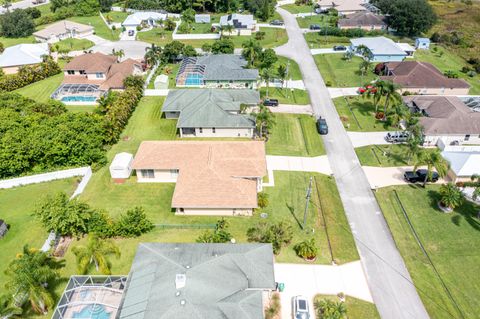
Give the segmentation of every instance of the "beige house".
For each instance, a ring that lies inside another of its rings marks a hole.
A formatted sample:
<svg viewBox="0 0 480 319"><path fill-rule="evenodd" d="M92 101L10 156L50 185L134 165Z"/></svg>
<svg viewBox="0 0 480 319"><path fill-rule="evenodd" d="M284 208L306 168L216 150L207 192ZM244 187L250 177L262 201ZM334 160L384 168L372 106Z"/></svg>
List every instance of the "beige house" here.
<svg viewBox="0 0 480 319"><path fill-rule="evenodd" d="M91 26L65 20L51 24L43 29L33 33L36 41L40 42L55 43L62 40L70 38L84 38L88 36L93 35L95 29Z"/></svg>
<svg viewBox="0 0 480 319"><path fill-rule="evenodd" d="M238 142L216 141L146 141L141 143L134 160L132 167L136 172L138 183L176 183L171 205L178 215L213 215L236 216L251 216L257 206L257 193L262 190L262 179L267 173L265 146L263 141L244 141Z"/></svg>
<svg viewBox="0 0 480 319"><path fill-rule="evenodd" d="M337 24L338 28L343 29L362 29L367 31L378 30L384 30L388 28L384 20L384 17L373 13L368 11L361 11L347 16L346 18L339 19Z"/></svg>
<svg viewBox="0 0 480 319"><path fill-rule="evenodd" d="M364 4L369 2L365 0L320 0L316 2L321 10L327 10L332 8L337 10L341 15L347 15L367 10Z"/></svg>
<svg viewBox="0 0 480 319"><path fill-rule="evenodd" d="M405 61L401 62L393 62L385 63L381 72L385 75L380 77L383 80L388 80L400 86L402 93L407 91L413 94L432 95L468 95L470 86L465 80L446 77L443 73L430 63L414 61Z"/></svg>

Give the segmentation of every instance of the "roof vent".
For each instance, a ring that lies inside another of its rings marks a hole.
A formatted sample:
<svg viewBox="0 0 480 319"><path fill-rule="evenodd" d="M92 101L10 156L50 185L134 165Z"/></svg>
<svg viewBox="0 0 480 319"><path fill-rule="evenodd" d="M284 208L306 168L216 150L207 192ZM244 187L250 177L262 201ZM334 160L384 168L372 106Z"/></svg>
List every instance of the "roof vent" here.
<svg viewBox="0 0 480 319"><path fill-rule="evenodd" d="M184 306L186 304L186 300L184 299L183 298L180 302L180 305Z"/></svg>
<svg viewBox="0 0 480 319"><path fill-rule="evenodd" d="M190 265L186 265L186 267L185 265L186 269L190 269Z"/></svg>
<svg viewBox="0 0 480 319"><path fill-rule="evenodd" d="M180 291L177 291L175 294L175 296L178 296L176 297L180 296L181 292L180 294Z"/></svg>
<svg viewBox="0 0 480 319"><path fill-rule="evenodd" d="M184 288L186 284L186 275L184 274L176 274L175 281L176 290L177 289Z"/></svg>

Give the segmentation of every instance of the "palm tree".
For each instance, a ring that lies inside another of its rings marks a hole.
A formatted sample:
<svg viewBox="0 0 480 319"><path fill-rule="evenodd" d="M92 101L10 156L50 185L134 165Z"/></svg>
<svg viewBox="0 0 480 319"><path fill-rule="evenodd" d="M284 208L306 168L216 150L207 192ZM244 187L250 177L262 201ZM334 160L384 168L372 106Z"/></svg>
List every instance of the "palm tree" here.
<svg viewBox="0 0 480 319"><path fill-rule="evenodd" d="M415 159L421 151L420 142L415 136L410 135L410 137L408 139L406 144L407 148L407 162L409 165L411 161L414 157Z"/></svg>
<svg viewBox="0 0 480 319"><path fill-rule="evenodd" d="M86 246L77 246L72 249L77 258L77 262L78 272L81 274L86 274L93 263L95 266L96 271L106 275L111 275L110 265L107 256L113 254L118 258L120 254L119 248L110 240L102 240L95 234L89 234Z"/></svg>
<svg viewBox="0 0 480 319"><path fill-rule="evenodd" d="M464 198L463 194L459 188L455 185L452 183L448 183L441 186L439 192L441 196L440 202L442 206L446 207L448 210L452 210L457 207L463 204Z"/></svg>
<svg viewBox="0 0 480 319"><path fill-rule="evenodd" d="M361 73L362 78L369 69L371 65L371 61L369 60L362 60L362 61L359 66L359 69Z"/></svg>
<svg viewBox="0 0 480 319"><path fill-rule="evenodd" d="M12 1L10 0L2 0L1 2L1 6L6 9L7 12L9 12L9 8L11 7L12 3Z"/></svg>
<svg viewBox="0 0 480 319"><path fill-rule="evenodd" d="M255 118L256 126L258 132L260 137L267 137L268 131L275 123L274 115L273 114L268 107L267 107L260 103L259 107L259 111L257 112L253 112L252 115Z"/></svg>
<svg viewBox="0 0 480 319"><path fill-rule="evenodd" d="M261 48L257 42L251 38L243 43L242 44L243 49L242 52L242 56L248 61L248 65L246 65L250 68L254 66L255 62L259 57L261 53Z"/></svg>
<svg viewBox="0 0 480 319"><path fill-rule="evenodd" d="M389 125L396 127L398 127L401 121L406 119L410 113L408 109L404 104L400 103L396 103L387 114L387 119L389 123Z"/></svg>
<svg viewBox="0 0 480 319"><path fill-rule="evenodd" d="M8 290L12 292L15 301L20 300L28 300L32 307L33 311L42 314L46 314L49 308L54 306L54 300L51 293L47 289L49 281L58 278L58 273L59 263L45 253L36 249L32 249L25 245L22 253L18 254L16 259L12 261L5 272L10 278L5 285Z"/></svg>
<svg viewBox="0 0 480 319"><path fill-rule="evenodd" d="M269 202L268 198L268 194L264 192L259 192L257 195L257 201L258 207L262 208L262 209L268 206Z"/></svg>
<svg viewBox="0 0 480 319"><path fill-rule="evenodd" d="M282 84L282 89L284 86L284 84L286 80L288 75L288 71L286 66L284 64L280 64L277 68L277 74L280 79Z"/></svg>
<svg viewBox="0 0 480 319"><path fill-rule="evenodd" d="M365 60L371 60L372 54L372 53L368 47L364 45L359 45L356 49L356 53L360 54L364 59Z"/></svg>
<svg viewBox="0 0 480 319"><path fill-rule="evenodd" d="M235 30L234 26L230 24L225 24L227 25L220 26L220 30L221 36L223 33L223 35L228 37L231 36L233 31Z"/></svg>
<svg viewBox="0 0 480 319"><path fill-rule="evenodd" d="M394 83L390 81L384 81L382 88L384 99L385 97L384 108L384 116L383 120L385 120L388 107L391 102L399 102L401 101L401 97L399 93L397 91L400 87Z"/></svg>
<svg viewBox="0 0 480 319"><path fill-rule="evenodd" d="M110 24L113 22L113 19L110 14L106 14L108 15L105 15L105 19L109 25Z"/></svg>
<svg viewBox="0 0 480 319"><path fill-rule="evenodd" d="M156 64L161 58L162 48L159 46L154 45L156 44L152 44L151 46L146 48L146 52L144 58L145 62L150 66L152 66Z"/></svg>
<svg viewBox="0 0 480 319"><path fill-rule="evenodd" d="M314 238L310 238L312 239L302 241L294 246L294 249L297 255L302 258L306 259L311 260L315 259L317 255L318 249L316 245L315 240Z"/></svg>
<svg viewBox="0 0 480 319"><path fill-rule="evenodd" d="M268 99L269 95L269 84L271 80L273 77L272 70L269 68L266 68L262 69L260 76L263 81L265 82L266 88L266 96Z"/></svg>
<svg viewBox="0 0 480 319"><path fill-rule="evenodd" d="M347 61L351 61L354 55L353 51L349 50L348 50L344 53L343 58L343 59Z"/></svg>
<svg viewBox="0 0 480 319"><path fill-rule="evenodd" d="M449 163L441 156L440 151L436 149L432 151L428 151L424 149L424 150L420 151L417 157L414 167L414 171L421 165L427 165L427 173L425 179L423 183L424 188L427 182L432 178L433 171L434 167L439 176L443 178L447 174L449 167Z"/></svg>
<svg viewBox="0 0 480 319"><path fill-rule="evenodd" d="M12 317L13 316L22 314L23 311L21 307L16 306L13 302L12 298L6 295L2 295L1 297L0 295L0 319L8 319Z"/></svg>

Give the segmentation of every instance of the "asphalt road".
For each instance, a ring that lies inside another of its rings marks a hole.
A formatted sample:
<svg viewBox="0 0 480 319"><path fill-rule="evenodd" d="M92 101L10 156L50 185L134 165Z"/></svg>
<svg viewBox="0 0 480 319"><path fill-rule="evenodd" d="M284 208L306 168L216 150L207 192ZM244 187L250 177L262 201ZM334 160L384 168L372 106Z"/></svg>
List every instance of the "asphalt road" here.
<svg viewBox="0 0 480 319"><path fill-rule="evenodd" d="M324 82L319 72L306 42L294 16L282 8L277 8L278 12L282 15L290 41L285 45L276 49L278 54L291 58L299 64L315 115L326 118L329 126L329 134L323 138L329 160L356 244L374 301L382 318L409 319L421 319L429 317L417 292L402 258L397 248L381 211L371 190L367 179L361 167L351 142L340 120Z"/></svg>
<svg viewBox="0 0 480 319"><path fill-rule="evenodd" d="M32 3L32 0L23 0L11 4L11 5L9 8L10 12L11 11L15 9L24 9L30 7L39 6ZM3 7L4 6L0 7L0 14L4 13L7 10ZM47 1L38 5L43 5L48 3L49 1L50 0L45 0Z"/></svg>

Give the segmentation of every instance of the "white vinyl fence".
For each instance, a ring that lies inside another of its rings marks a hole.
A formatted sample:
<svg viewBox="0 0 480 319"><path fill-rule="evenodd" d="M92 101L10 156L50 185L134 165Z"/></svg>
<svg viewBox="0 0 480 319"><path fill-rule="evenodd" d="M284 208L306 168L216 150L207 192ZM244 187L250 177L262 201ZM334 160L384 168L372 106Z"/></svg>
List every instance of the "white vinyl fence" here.
<svg viewBox="0 0 480 319"><path fill-rule="evenodd" d="M211 39L215 40L220 39L221 35L218 33L197 34L183 34L173 33L172 35L172 39L175 40L192 40L207 39Z"/></svg>
<svg viewBox="0 0 480 319"><path fill-rule="evenodd" d="M169 89L148 89L144 90L144 96L167 96L169 92Z"/></svg>

